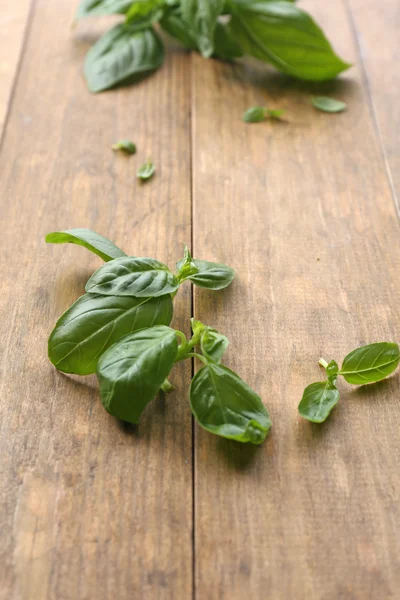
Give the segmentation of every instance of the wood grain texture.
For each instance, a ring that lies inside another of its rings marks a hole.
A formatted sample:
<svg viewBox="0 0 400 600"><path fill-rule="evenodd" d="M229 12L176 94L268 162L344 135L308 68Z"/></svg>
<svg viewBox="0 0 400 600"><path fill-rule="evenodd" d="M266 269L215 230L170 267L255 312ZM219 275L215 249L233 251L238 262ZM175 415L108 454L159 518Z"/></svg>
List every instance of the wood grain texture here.
<svg viewBox="0 0 400 600"><path fill-rule="evenodd" d="M2 0L0 14L0 123L0 138L3 129L12 92L14 82L18 67L20 56L22 51L31 2L31 0Z"/></svg>
<svg viewBox="0 0 400 600"><path fill-rule="evenodd" d="M349 14L362 60L366 80L370 93L371 108L380 134L384 153L400 215L400 157L398 135L400 128L400 113L398 100L400 85L400 73L397 67L399 52L400 4L394 0L381 3L377 3L372 0L346 0L349 10Z"/></svg>
<svg viewBox="0 0 400 600"><path fill-rule="evenodd" d="M227 262L237 270L237 279L229 290L217 295L195 290L195 316L225 333L232 340L226 362L260 393L270 411L274 425L269 438L259 449L214 438L197 427L195 463L195 517L196 597L214 600L252 598L334 600L397 599L400 584L399 437L399 375L365 390L340 382L341 401L324 426L301 421L296 409L305 385L323 378L317 363L320 356L341 360L351 349L368 342L397 339L400 328L399 292L400 231L377 135L369 110L369 98L357 64L340 83L312 86L289 83L284 77L256 69L233 67L195 57L193 75L193 218L194 256ZM333 39L340 54L358 63L347 13L340 1L325 7L315 0L304 3ZM240 118L248 106L263 104L287 110L287 123L244 124ZM318 92L346 100L349 110L339 115L318 114L310 105L310 94Z"/></svg>
<svg viewBox="0 0 400 600"><path fill-rule="evenodd" d="M181 392L153 402L139 427L123 427L102 409L94 378L71 378L55 371L47 358L47 338L58 316L83 292L86 279L102 263L82 247L45 245L46 232L70 227L89 227L110 238L131 254L155 256L171 265L182 255L182 241L190 241L190 98L189 57L182 54L167 60L161 72L135 87L91 97L81 74L83 55L98 32L96 24L81 24L73 35L69 28L76 6L68 0L38 0L11 110L0 160L0 193L2 222L1 253L2 291L0 305L1 364L0 399L2 416L0 477L2 481L0 597L5 600L162 599L189 598L192 588L192 423L186 395L190 366L178 368L172 379ZM186 329L190 312L190 291L187 287L176 299L177 326ZM151 183L142 186L135 178L136 168L151 155L158 169ZM110 147L117 139L133 138L139 150L131 159L112 152Z"/></svg>

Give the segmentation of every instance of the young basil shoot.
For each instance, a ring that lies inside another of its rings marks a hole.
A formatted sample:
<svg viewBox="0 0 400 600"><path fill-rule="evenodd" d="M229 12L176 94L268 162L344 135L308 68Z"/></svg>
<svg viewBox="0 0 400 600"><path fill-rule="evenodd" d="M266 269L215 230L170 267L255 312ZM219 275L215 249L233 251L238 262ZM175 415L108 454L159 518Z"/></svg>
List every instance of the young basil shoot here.
<svg viewBox="0 0 400 600"><path fill-rule="evenodd" d="M326 381L310 384L304 391L303 396L298 407L299 412L303 418L315 423L320 423L325 421L338 401L340 395L336 385L337 378L340 374L348 383L359 385L373 383L383 380L395 371L400 361L400 352L397 343L381 342L368 345L355 349L346 356L340 369L335 361L328 362L321 358L319 364L325 369L327 377Z"/></svg>
<svg viewBox="0 0 400 600"><path fill-rule="evenodd" d="M112 146L112 150L117 151L121 151L126 154L131 155L135 154L136 152L136 145L132 142L129 140L121 140Z"/></svg>
<svg viewBox="0 0 400 600"><path fill-rule="evenodd" d="M155 172L155 167L151 160L149 159L146 163L139 167L137 171L137 178L143 181L150 180L148 179L152 178Z"/></svg>
<svg viewBox="0 0 400 600"><path fill-rule="evenodd" d="M268 118L276 119L279 120L284 113L284 109L270 109L266 107L255 106L246 110L243 116L243 121L249 123L255 123L264 121Z"/></svg>
<svg viewBox="0 0 400 600"><path fill-rule="evenodd" d="M61 317L50 335L48 347L50 361L61 371L82 375L97 373L102 403L109 413L125 421L137 424L144 409L160 390L166 394L173 389L168 377L175 363L196 356L204 365L194 376L190 389L190 407L197 421L206 430L223 437L241 442L259 444L264 441L272 424L259 396L235 373L220 363L228 344L228 339L213 328L192 319L193 337L188 341L184 334L169 327L173 313L172 299L184 281L213 290L219 290L229 286L234 277L234 270L223 264L194 259L186 245L183 259L177 262L177 272L173 273L164 263L152 258L130 257L104 237L84 228L51 233L45 239L52 243L74 243L85 247L102 258L106 263L96 271L86 284L86 292ZM199 353L194 351L197 345Z"/></svg>
<svg viewBox="0 0 400 600"><path fill-rule="evenodd" d="M336 113L344 111L348 106L343 102L327 97L320 97L313 97L311 101L313 106L318 110L324 112L332 113Z"/></svg>
<svg viewBox="0 0 400 600"><path fill-rule="evenodd" d="M315 81L331 79L350 66L336 55L322 30L306 12L289 0L275 0L264 2L257 0L233 0L225 1L184 0L180 1L166 0L81 0L76 18L114 14L125 14L125 22L115 26L96 42L86 56L84 70L90 92L98 92L121 85L127 85L151 73L162 65L164 58L164 45L154 26L158 26L188 49L199 51L205 58L214 57L229 61L247 54L272 65L279 71L300 79ZM226 17L227 22L222 22L220 16Z"/></svg>

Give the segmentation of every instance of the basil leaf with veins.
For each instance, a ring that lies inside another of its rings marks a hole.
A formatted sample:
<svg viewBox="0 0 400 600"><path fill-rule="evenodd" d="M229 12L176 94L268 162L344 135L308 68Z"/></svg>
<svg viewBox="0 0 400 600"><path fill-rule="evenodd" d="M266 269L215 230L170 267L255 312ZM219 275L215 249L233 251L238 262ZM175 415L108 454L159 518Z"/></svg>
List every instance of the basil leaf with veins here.
<svg viewBox="0 0 400 600"><path fill-rule="evenodd" d="M173 293L178 289L180 284L178 279L169 269L165 264L155 259L149 258L123 257L106 264L97 270L91 277L86 285L86 291L91 293L115 296L156 297Z"/></svg>

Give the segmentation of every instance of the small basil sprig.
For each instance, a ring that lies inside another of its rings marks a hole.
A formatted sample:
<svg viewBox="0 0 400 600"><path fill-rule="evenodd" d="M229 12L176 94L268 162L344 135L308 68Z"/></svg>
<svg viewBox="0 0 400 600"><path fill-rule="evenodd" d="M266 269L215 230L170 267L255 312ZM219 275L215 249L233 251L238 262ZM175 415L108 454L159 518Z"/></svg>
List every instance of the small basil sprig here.
<svg viewBox="0 0 400 600"><path fill-rule="evenodd" d="M197 0L81 0L77 15L77 19L92 15L125 14L125 22L116 26L99 39L88 53L85 62L85 73L89 88L93 93L133 82L160 67L164 57L164 46L154 27L158 23L163 30L190 50L197 50L205 57L216 57L231 61L246 54L273 65L277 70L301 79L317 81L333 78L350 66L337 56L322 31L310 16L289 0Z"/></svg>
<svg viewBox="0 0 400 600"><path fill-rule="evenodd" d="M124 140L119 140L117 143L112 146L112 150L117 151L121 151L127 154L131 155L136 153L136 145L132 142L130 140L122 139Z"/></svg>
<svg viewBox="0 0 400 600"><path fill-rule="evenodd" d="M228 286L233 280L235 275L235 271L226 265L203 260L193 259L187 246L185 244L184 254L184 258L176 263L178 271L178 278L180 282L188 280L200 287L215 290L220 290Z"/></svg>
<svg viewBox="0 0 400 600"><path fill-rule="evenodd" d="M137 178L143 181L145 181L151 179L155 173L155 166L150 159L146 163L140 166L137 171Z"/></svg>
<svg viewBox="0 0 400 600"><path fill-rule="evenodd" d="M48 351L51 362L60 370L64 372L85 375L95 372L100 357L111 345L126 334L157 325L169 326L173 315L173 298L184 281L189 280L197 285L211 289L222 289L232 282L235 272L225 265L204 261L193 260L186 246L182 267L174 274L164 263L152 258L127 257L124 252L104 237L88 229L74 229L65 231L54 232L45 236L48 243L74 243L85 247L106 261L90 278L86 285L86 293L77 300L58 320L48 342ZM210 336L216 335L210 331Z"/></svg>
<svg viewBox="0 0 400 600"><path fill-rule="evenodd" d="M328 362L321 358L319 364L325 369L327 376L326 381L314 383L306 387L298 408L299 412L303 418L315 423L320 423L326 420L332 410L339 400L340 395L336 385L337 378L340 374L348 383L359 385L373 383L383 380L395 371L400 361L400 352L397 343L381 342L368 345L355 349L346 356L340 369L335 361Z"/></svg>
<svg viewBox="0 0 400 600"><path fill-rule="evenodd" d="M266 107L258 106L253 106L246 110L242 118L244 122L251 123L256 123L264 121L270 118L279 120L284 113L284 109L270 109Z"/></svg>
<svg viewBox="0 0 400 600"><path fill-rule="evenodd" d="M101 357L98 363L97 372L102 403L109 413L125 421L132 423L138 423L144 409L161 389L165 391L171 389L168 378L175 363L195 356L205 364L196 374L191 383L189 396L191 409L199 425L208 431L222 437L246 443L261 444L265 439L271 426L269 415L259 396L235 373L219 363L228 343L227 338L199 321L192 320L193 336L188 341L183 333L166 326L157 326L132 333L122 338L110 347ZM201 354L192 351L199 345Z"/></svg>

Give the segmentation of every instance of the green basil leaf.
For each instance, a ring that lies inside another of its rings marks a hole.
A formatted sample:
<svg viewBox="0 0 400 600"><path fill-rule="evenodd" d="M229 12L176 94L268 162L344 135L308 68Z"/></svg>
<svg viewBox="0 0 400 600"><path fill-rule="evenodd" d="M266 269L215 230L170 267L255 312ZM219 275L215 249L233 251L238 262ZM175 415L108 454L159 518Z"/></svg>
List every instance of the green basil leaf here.
<svg viewBox="0 0 400 600"><path fill-rule="evenodd" d="M232 60L243 56L243 51L231 34L228 26L222 23L217 22L214 35L214 49L213 56L225 60Z"/></svg>
<svg viewBox="0 0 400 600"><path fill-rule="evenodd" d="M160 67L164 59L164 51L162 41L152 28L140 30L133 24L124 23L114 27L95 43L86 56L84 70L90 92L98 92L108 89L117 85L131 82L135 77L142 76Z"/></svg>
<svg viewBox="0 0 400 600"><path fill-rule="evenodd" d="M126 17L126 22L129 23L144 22L144 18L149 26L154 23L160 20L163 15L165 3L164 0L135 0L127 12Z"/></svg>
<svg viewBox="0 0 400 600"><path fill-rule="evenodd" d="M193 263L198 270L198 272L192 275L185 277L185 279L189 280L194 284L200 287L215 290L220 290L230 285L233 280L236 272L231 268L225 265L201 260L193 259Z"/></svg>
<svg viewBox="0 0 400 600"><path fill-rule="evenodd" d="M211 57L214 51L214 35L218 17L221 13L224 6L224 0L181 0L181 12L183 20L195 34L197 46L204 57L208 58Z"/></svg>
<svg viewBox="0 0 400 600"><path fill-rule="evenodd" d="M153 163L149 160L148 162L144 164L140 167L139 168L137 172L137 178L142 179L140 180L145 181L149 179L154 175L155 171L155 167Z"/></svg>
<svg viewBox="0 0 400 600"><path fill-rule="evenodd" d="M200 426L212 433L223 437L241 442L250 442L254 444L261 444L265 439L271 426L271 422L268 413L259 396L235 373L226 367L215 364L209 364L198 371L192 381L190 389L190 402L192 411Z"/></svg>
<svg viewBox="0 0 400 600"><path fill-rule="evenodd" d="M243 116L243 121L249 123L255 123L264 121L266 117L266 110L264 107L258 106L254 106L246 110Z"/></svg>
<svg viewBox="0 0 400 600"><path fill-rule="evenodd" d="M156 326L127 335L109 348L101 357L98 363L97 372L100 388L101 399L104 406L109 413L118 418L131 423L138 423L141 415L147 405L155 396L167 378L173 366L177 353L178 347L177 336L173 329L163 326Z"/></svg>
<svg viewBox="0 0 400 600"><path fill-rule="evenodd" d="M382 342L368 345L355 349L345 357L339 374L343 376L348 383L361 385L376 382L385 378L395 371L400 361L400 352L397 343Z"/></svg>
<svg viewBox="0 0 400 600"><path fill-rule="evenodd" d="M113 261L104 265L93 274L86 285L86 291L91 293L114 296L156 297L161 296L175 292L179 287L179 282L177 278L169 269L165 264L155 259L149 258L124 257Z"/></svg>
<svg viewBox="0 0 400 600"><path fill-rule="evenodd" d="M236 0L231 2L232 16L229 26L232 34L245 52L261 60L271 63L279 70L285 73L305 80L320 81L332 78L350 66L337 56L322 31L309 15L294 4L286 1L244 0Z"/></svg>
<svg viewBox="0 0 400 600"><path fill-rule="evenodd" d="M132 142L129 140L121 140L112 146L113 151L121 151L127 154L131 155L136 153L136 145Z"/></svg>
<svg viewBox="0 0 400 600"><path fill-rule="evenodd" d="M320 423L326 420L332 410L337 403L340 396L339 392L333 383L329 381L314 383L306 387L298 407L299 412L302 417L307 420L316 423Z"/></svg>
<svg viewBox="0 0 400 600"><path fill-rule="evenodd" d="M49 358L56 368L64 372L85 375L95 372L98 360L102 353L117 340L128 333L147 327L151 327L158 324L169 325L173 312L171 296L164 296L157 298L136 298L129 296L110 296L86 294L81 297L61 316L49 338L48 346Z"/></svg>
<svg viewBox="0 0 400 600"><path fill-rule="evenodd" d="M344 102L340 101L327 97L320 96L318 97L312 97L312 105L318 110L325 112L332 113L336 113L344 111L346 109L346 105Z"/></svg>
<svg viewBox="0 0 400 600"><path fill-rule="evenodd" d="M198 50L195 34L182 19L180 12L180 9L175 8L166 12L160 21L161 28L172 37L180 42L184 47L193 50Z"/></svg>
<svg viewBox="0 0 400 600"><path fill-rule="evenodd" d="M73 229L49 233L44 240L48 243L53 243L57 244L64 243L70 243L82 246L86 248L107 262L117 258L126 256L126 254L119 248L106 238L89 229L77 228L78 229Z"/></svg>
<svg viewBox="0 0 400 600"><path fill-rule="evenodd" d="M207 326L203 332L200 339L200 345L203 356L210 362L219 364L229 344L228 338L213 328Z"/></svg>
<svg viewBox="0 0 400 600"><path fill-rule="evenodd" d="M82 0L78 8L76 18L79 19L88 16L97 16L113 14L123 14L127 12L135 0Z"/></svg>

